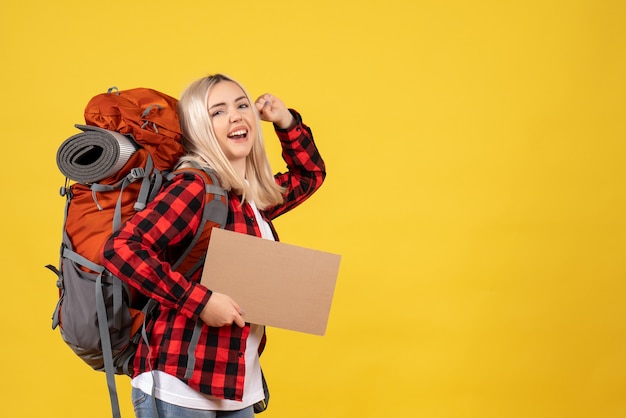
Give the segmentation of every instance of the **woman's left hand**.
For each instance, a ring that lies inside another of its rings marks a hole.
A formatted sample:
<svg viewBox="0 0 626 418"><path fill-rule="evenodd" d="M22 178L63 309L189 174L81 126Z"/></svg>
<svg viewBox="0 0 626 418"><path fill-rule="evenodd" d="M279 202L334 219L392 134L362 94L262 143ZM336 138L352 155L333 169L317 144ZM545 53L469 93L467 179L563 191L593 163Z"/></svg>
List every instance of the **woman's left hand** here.
<svg viewBox="0 0 626 418"><path fill-rule="evenodd" d="M291 127L295 120L293 116L288 109L282 100L268 93L267 93L260 96L255 102L255 104L262 120L274 123L281 129L287 129Z"/></svg>

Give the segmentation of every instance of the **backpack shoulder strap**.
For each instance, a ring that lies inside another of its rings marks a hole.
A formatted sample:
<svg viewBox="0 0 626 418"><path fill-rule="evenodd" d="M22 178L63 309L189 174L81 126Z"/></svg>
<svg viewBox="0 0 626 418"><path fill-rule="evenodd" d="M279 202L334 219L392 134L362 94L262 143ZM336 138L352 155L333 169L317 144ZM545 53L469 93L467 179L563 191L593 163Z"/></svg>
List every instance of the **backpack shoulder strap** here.
<svg viewBox="0 0 626 418"><path fill-rule="evenodd" d="M192 172L199 175L205 182L206 197L201 224L192 241L185 251L173 265L173 270L179 269L183 270L186 277L190 277L203 265L205 258L211 231L206 227L209 222L222 228L226 226L228 214L228 192L221 186L218 175L209 168L192 163L192 167L181 168L167 175L168 180L182 172ZM195 350L201 334L202 321L198 320L194 328L189 347L185 378L191 378L195 367Z"/></svg>
<svg viewBox="0 0 626 418"><path fill-rule="evenodd" d="M225 228L228 214L228 192L221 186L218 175L211 169L207 167L203 167L193 162L193 167L180 168L168 174L166 179L170 180L178 174L185 172L191 172L197 174L203 179L205 184L206 198L201 223L191 243L180 257L171 267L175 270L179 269L192 251L197 246L198 242L204 235L206 224L209 222L219 225L220 228ZM200 256L197 260L191 267L185 269L185 275L189 277L201 266L204 261L204 256ZM205 252L206 248L201 250Z"/></svg>

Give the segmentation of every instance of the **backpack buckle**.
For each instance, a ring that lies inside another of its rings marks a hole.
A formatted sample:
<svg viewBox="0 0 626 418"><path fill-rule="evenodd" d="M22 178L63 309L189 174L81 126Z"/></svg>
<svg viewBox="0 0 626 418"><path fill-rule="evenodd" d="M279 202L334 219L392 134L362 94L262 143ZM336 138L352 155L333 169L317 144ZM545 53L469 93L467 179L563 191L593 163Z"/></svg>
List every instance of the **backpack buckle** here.
<svg viewBox="0 0 626 418"><path fill-rule="evenodd" d="M131 182L137 179L145 177L145 171L144 169L140 167L135 167L137 168L132 168L127 176L127 177Z"/></svg>

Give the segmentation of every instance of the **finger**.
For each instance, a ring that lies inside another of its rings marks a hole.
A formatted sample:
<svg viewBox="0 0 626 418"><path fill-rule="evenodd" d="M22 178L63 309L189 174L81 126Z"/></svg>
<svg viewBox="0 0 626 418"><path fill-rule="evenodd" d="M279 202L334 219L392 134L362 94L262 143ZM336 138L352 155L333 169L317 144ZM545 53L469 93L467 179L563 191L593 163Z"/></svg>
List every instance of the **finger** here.
<svg viewBox="0 0 626 418"><path fill-rule="evenodd" d="M254 103L260 113L263 113L270 109L271 105L271 102L268 100L260 100Z"/></svg>
<svg viewBox="0 0 626 418"><path fill-rule="evenodd" d="M261 95L257 98L256 102L260 102L271 101L273 97L271 94L267 93Z"/></svg>
<svg viewBox="0 0 626 418"><path fill-rule="evenodd" d="M242 328L245 326L245 322L241 315L236 315L234 319L235 324Z"/></svg>
<svg viewBox="0 0 626 418"><path fill-rule="evenodd" d="M231 299L231 304L239 315L241 315L243 314L243 310L241 308L238 303Z"/></svg>

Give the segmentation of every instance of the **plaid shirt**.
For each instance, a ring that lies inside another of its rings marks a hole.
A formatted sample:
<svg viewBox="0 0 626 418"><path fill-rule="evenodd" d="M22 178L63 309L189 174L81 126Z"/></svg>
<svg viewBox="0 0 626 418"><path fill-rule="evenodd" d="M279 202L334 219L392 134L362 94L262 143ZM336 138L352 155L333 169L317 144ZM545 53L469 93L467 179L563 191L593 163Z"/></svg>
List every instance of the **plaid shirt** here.
<svg viewBox="0 0 626 418"><path fill-rule="evenodd" d="M164 185L161 191L145 210L139 212L123 225L105 244L102 258L105 267L122 280L159 302L158 313L147 325L150 347L141 341L134 360L134 377L153 368L177 377L193 388L205 394L227 399L242 400L244 385L246 340L250 331L249 324L242 328L236 325L217 328L206 326L198 317L210 297L211 291L200 284L201 268L189 279L170 268L174 255L185 249L199 227L206 195L203 180L194 173L181 173ZM282 156L287 164L288 172L275 174L276 181L287 189L283 204L260 211L276 235L271 220L299 205L320 188L325 176L325 165L314 143L312 134L297 112L292 111L296 120L296 126L288 130L275 129L283 150ZM261 233L250 204L240 205L241 199L231 191L229 195L229 211L226 229L260 237ZM201 334L195 352L195 363L191 378L184 377L188 362L188 350L194 328L198 322L202 325ZM265 334L258 352L264 351Z"/></svg>

